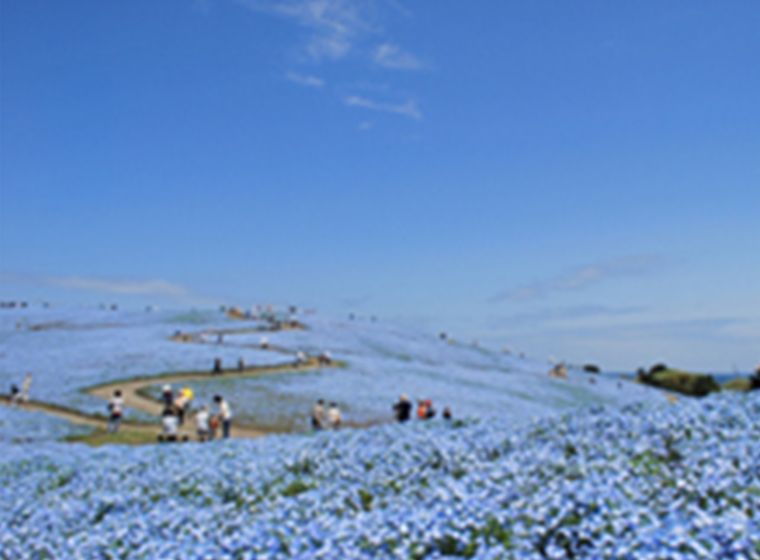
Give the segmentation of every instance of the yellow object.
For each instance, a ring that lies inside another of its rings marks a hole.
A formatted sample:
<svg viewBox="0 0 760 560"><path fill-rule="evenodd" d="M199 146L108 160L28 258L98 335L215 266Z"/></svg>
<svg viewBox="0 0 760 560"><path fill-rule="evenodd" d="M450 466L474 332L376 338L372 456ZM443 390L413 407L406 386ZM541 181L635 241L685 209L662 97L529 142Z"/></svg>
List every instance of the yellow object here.
<svg viewBox="0 0 760 560"><path fill-rule="evenodd" d="M185 387L182 391L184 395L188 401L192 400L194 398L194 394L192 390L188 387Z"/></svg>

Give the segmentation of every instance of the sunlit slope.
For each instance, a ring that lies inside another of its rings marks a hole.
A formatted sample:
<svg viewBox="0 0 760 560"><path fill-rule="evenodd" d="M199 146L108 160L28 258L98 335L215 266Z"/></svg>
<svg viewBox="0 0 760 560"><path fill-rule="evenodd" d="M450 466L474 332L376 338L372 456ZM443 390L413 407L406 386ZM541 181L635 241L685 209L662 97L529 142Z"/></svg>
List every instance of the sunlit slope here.
<svg viewBox="0 0 760 560"><path fill-rule="evenodd" d="M239 420L289 430L305 429L308 412L315 398L338 402L349 421L362 424L390 420L392 403L404 392L413 399L430 398L439 410L450 405L455 416L496 417L519 420L591 404L620 404L659 396L658 392L633 384L571 370L567 380L552 379L546 374L551 364L505 354L499 351L441 340L434 334L382 321L331 319L316 314L297 317L308 329L269 333L246 332L262 323L232 319L216 311L170 311L136 312L70 308L17 310L0 312L0 383L6 387L19 382L27 370L34 374L33 398L95 412L103 410L103 402L81 392L86 386L172 371L210 370L215 357L231 368L242 358L246 364L275 364L293 361L297 352L315 355L325 352L347 364L344 368L243 379L226 378L192 383L197 394L196 403L207 402L215 392L226 394ZM180 344L170 339L176 333L208 333L203 343ZM264 338L279 351L258 349ZM221 330L226 332L219 344L215 333Z"/></svg>

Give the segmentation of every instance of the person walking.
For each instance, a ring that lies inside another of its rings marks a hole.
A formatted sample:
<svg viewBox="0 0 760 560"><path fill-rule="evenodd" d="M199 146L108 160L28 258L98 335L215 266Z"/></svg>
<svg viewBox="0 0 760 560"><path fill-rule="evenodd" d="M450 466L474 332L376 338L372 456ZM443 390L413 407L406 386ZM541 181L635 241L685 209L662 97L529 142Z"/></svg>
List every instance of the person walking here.
<svg viewBox="0 0 760 560"><path fill-rule="evenodd" d="M216 395L214 398L214 402L216 403L218 411L218 415L221 421L222 427L222 436L225 440L230 437L230 433L232 413L228 403L221 395Z"/></svg>
<svg viewBox="0 0 760 560"><path fill-rule="evenodd" d="M402 394L399 399L399 400L393 407L394 412L396 420L401 423L405 422L410 420L411 416L412 406L411 402L409 398L406 394Z"/></svg>
<svg viewBox="0 0 760 560"><path fill-rule="evenodd" d="M314 406L312 410L311 423L313 430L317 431L321 430L325 428L325 416L324 401L323 399L319 399Z"/></svg>
<svg viewBox="0 0 760 560"><path fill-rule="evenodd" d="M342 422L342 418L340 410L336 402L331 402L327 414L327 418L328 424L331 429L337 429L341 426Z"/></svg>
<svg viewBox="0 0 760 560"><path fill-rule="evenodd" d="M115 390L112 397L109 401L108 405L109 415L109 419L107 428L107 432L114 434L118 432L119 430L123 413L124 401L121 390Z"/></svg>
<svg viewBox="0 0 760 560"><path fill-rule="evenodd" d="M27 403L30 399L30 391L33 378L32 373L27 373L23 381L21 391L19 395L20 402Z"/></svg>

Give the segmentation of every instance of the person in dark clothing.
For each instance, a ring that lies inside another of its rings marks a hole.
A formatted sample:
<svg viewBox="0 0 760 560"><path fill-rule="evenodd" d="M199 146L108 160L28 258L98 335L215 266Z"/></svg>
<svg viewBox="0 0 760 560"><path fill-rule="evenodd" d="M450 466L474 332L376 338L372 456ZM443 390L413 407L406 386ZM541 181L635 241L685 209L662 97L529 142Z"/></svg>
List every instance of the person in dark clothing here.
<svg viewBox="0 0 760 560"><path fill-rule="evenodd" d="M221 358L216 358L214 359L214 363L212 371L213 374L221 374L222 372L222 362Z"/></svg>
<svg viewBox="0 0 760 560"><path fill-rule="evenodd" d="M442 416L444 420L451 420L452 418L452 414L451 410L448 406L446 407L445 407L443 411Z"/></svg>
<svg viewBox="0 0 760 560"><path fill-rule="evenodd" d="M319 399L316 403L312 411L311 422L312 427L315 431L324 429L326 423L324 403L324 399Z"/></svg>
<svg viewBox="0 0 760 560"><path fill-rule="evenodd" d="M162 400L166 408L172 407L174 403L174 395L170 385L164 385L162 389Z"/></svg>
<svg viewBox="0 0 760 560"><path fill-rule="evenodd" d="M394 413L397 421L400 422L405 422L411 419L412 404L407 395L403 394L399 397L399 401L393 406Z"/></svg>

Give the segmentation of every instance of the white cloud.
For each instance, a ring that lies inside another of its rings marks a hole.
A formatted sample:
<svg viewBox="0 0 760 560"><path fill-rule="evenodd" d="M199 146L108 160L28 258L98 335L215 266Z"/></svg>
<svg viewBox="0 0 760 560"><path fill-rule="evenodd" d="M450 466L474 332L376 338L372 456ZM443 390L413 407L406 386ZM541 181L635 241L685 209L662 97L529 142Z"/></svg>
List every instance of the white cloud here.
<svg viewBox="0 0 760 560"><path fill-rule="evenodd" d="M325 85L325 81L321 78L311 75L306 75L293 72L289 72L285 75L287 79L292 82L302 86L314 88L321 88Z"/></svg>
<svg viewBox="0 0 760 560"><path fill-rule="evenodd" d="M390 43L383 43L376 48L373 53L373 59L375 63L386 68L392 69L409 70L415 70L421 67L420 61L413 55L403 50L397 45Z"/></svg>
<svg viewBox="0 0 760 560"><path fill-rule="evenodd" d="M633 255L582 266L571 269L549 278L502 291L488 300L492 303L507 301L520 302L541 299L557 292L577 291L613 278L622 277L637 276L655 271L666 263L664 258L654 255Z"/></svg>
<svg viewBox="0 0 760 560"><path fill-rule="evenodd" d="M416 102L411 99L401 103L392 103L376 101L368 98L355 95L344 97L344 103L350 107L357 107L380 112L395 114L418 120L422 119L422 114Z"/></svg>

